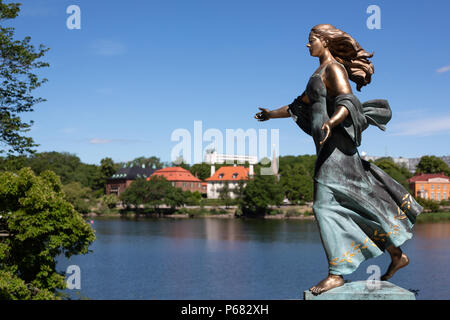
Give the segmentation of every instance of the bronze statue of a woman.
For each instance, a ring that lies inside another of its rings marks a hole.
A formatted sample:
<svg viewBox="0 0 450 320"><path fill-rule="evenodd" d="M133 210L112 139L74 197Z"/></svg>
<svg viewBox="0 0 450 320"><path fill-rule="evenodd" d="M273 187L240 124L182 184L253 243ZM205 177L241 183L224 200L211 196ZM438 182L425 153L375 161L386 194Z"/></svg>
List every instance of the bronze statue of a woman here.
<svg viewBox="0 0 450 320"><path fill-rule="evenodd" d="M290 104L271 111L262 107L254 117L260 121L276 118L292 117L297 124L303 131L312 136L315 143L317 156L314 177L314 197L313 212L319 227L321 239L327 256L329 268L328 276L310 289L313 294L318 294L344 284L343 275L349 274L355 271L361 262L367 259L378 256L387 250L392 260L381 280L386 280L392 277L397 270L408 265L409 260L399 247L412 236L412 229L417 217L423 209L403 187L375 165L360 158L357 148L361 142L361 133L371 124L385 131L385 126L391 118L391 110L387 100L373 100L362 103L353 95L349 79L356 83L357 90L370 83L374 68L369 59L374 55L367 52L348 34L328 24L321 24L312 28L307 46L312 56L319 58L320 65L310 78L305 91Z"/></svg>

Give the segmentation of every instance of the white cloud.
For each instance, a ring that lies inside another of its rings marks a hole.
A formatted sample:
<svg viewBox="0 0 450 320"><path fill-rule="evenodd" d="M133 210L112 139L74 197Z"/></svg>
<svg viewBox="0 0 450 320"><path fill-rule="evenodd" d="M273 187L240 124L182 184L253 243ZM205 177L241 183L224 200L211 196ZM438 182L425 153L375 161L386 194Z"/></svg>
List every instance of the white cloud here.
<svg viewBox="0 0 450 320"><path fill-rule="evenodd" d="M431 118L404 122L393 127L393 135L419 136L427 136L441 133L445 132L450 131L450 116L444 116L437 118Z"/></svg>
<svg viewBox="0 0 450 320"><path fill-rule="evenodd" d="M92 144L107 144L112 142L113 140L106 139L94 138L92 139L91 139L88 141Z"/></svg>
<svg viewBox="0 0 450 320"><path fill-rule="evenodd" d="M122 55L126 53L127 49L125 45L117 41L107 40L98 40L93 43L92 43L91 47L93 50L95 54L105 56L113 56Z"/></svg>
<svg viewBox="0 0 450 320"><path fill-rule="evenodd" d="M93 138L89 140L90 145L91 144L100 144L119 143L127 143L125 144L132 143L148 143L152 142L148 140L128 139L107 139L97 138Z"/></svg>
<svg viewBox="0 0 450 320"><path fill-rule="evenodd" d="M435 71L439 73L443 73L449 71L450 71L450 65L446 66L440 68Z"/></svg>

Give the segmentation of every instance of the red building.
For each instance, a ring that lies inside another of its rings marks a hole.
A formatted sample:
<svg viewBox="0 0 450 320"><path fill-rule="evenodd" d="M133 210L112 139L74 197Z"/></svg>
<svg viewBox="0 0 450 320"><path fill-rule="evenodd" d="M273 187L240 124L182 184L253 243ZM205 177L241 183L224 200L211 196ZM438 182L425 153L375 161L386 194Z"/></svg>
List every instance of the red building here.
<svg viewBox="0 0 450 320"><path fill-rule="evenodd" d="M449 198L450 178L443 173L437 174L423 174L417 175L409 179L410 187L416 197L420 197L425 199L429 199L438 201L450 199Z"/></svg>
<svg viewBox="0 0 450 320"><path fill-rule="evenodd" d="M152 175L155 170L149 167L145 167L145 165L141 166L132 166L134 167L125 166L119 169L114 175L107 179L106 186L106 194L114 194L118 196L134 181L139 178L147 178Z"/></svg>
<svg viewBox="0 0 450 320"><path fill-rule="evenodd" d="M189 171L181 167L167 167L162 169L157 170L151 175L161 176L165 177L169 181L171 182L174 187L178 187L185 191L189 191L193 192L197 191L202 194L206 194L206 183L196 177ZM148 181L151 178L147 178Z"/></svg>

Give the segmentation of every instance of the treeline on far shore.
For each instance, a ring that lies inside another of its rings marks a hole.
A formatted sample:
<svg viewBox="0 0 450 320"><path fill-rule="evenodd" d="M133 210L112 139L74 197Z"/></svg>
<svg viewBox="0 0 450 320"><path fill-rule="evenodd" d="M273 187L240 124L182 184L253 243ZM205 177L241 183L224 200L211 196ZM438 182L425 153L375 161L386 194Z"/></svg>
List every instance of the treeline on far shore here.
<svg viewBox="0 0 450 320"><path fill-rule="evenodd" d="M287 216L310 215L310 211L294 209L300 205L311 204L313 200L313 180L316 155L279 156L279 180L273 175L260 175L261 163L255 166L255 177L235 189L233 198L227 187L222 188L219 199L207 199L197 192L183 191L161 177L153 177L149 180L139 179L133 182L120 197L105 194L106 179L110 177L123 165L145 165L158 169L175 164L161 162L158 157L140 157L125 163L116 163L110 158L101 159L100 165L83 163L75 154L55 152L45 152L24 156L0 157L0 171L17 171L28 166L38 175L48 170L53 171L59 178L66 198L81 214L125 214L131 212L142 214L165 214L184 213L193 216L207 213L220 214L233 212L237 215L252 216L276 214L282 213ZM413 176L405 167L397 165L390 157L377 159L374 163L411 192L407 179ZM450 169L445 162L435 156L423 156L415 173L436 173L443 172L449 175ZM425 207L425 213L449 211L450 202L445 200L441 201L428 200L417 198L418 202ZM177 164L203 180L210 175L210 164L204 163L191 165L183 163ZM279 209L287 202L292 208L284 211Z"/></svg>

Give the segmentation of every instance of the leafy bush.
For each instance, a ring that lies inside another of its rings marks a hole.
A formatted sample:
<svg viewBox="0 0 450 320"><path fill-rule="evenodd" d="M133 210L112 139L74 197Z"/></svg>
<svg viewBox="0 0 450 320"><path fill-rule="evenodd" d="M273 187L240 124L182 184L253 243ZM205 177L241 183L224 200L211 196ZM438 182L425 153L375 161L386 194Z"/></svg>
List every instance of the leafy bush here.
<svg viewBox="0 0 450 320"><path fill-rule="evenodd" d="M105 195L101 197L101 203L102 205L107 207L107 208L111 209L115 208L119 200L119 198L115 195L111 194L109 195Z"/></svg>
<svg viewBox="0 0 450 320"><path fill-rule="evenodd" d="M87 187L83 187L79 182L72 182L62 187L65 195L65 199L71 203L74 207L76 211L85 214L90 212L91 208L94 204L94 198L91 189Z"/></svg>
<svg viewBox="0 0 450 320"><path fill-rule="evenodd" d="M68 258L73 255L87 253L89 245L94 241L95 236L91 227L65 198L59 178L52 171L44 171L37 177L30 168L24 168L17 173L7 172L0 172L0 216L7 216L6 223L10 236L0 241L0 299L57 299L57 290L65 288L64 274L56 271L56 257L63 254Z"/></svg>
<svg viewBox="0 0 450 320"><path fill-rule="evenodd" d="M251 179L249 180L243 192L242 198L239 204L244 215L264 215L270 213L269 205L281 205L284 197L283 188L274 175L256 175Z"/></svg>
<svg viewBox="0 0 450 320"><path fill-rule="evenodd" d="M416 200L426 211L435 212L439 211L440 205L439 207L439 202L434 200L430 200L418 197Z"/></svg>

